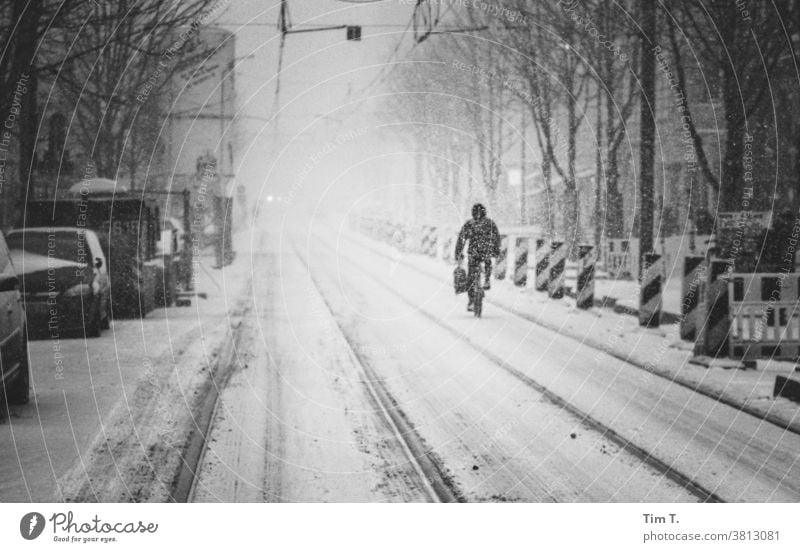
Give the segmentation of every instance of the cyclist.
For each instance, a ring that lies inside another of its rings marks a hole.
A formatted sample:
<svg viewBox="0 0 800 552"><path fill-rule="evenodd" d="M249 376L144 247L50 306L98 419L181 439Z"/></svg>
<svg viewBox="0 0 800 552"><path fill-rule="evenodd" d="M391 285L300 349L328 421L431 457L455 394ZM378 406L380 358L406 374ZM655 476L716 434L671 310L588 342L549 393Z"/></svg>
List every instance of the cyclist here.
<svg viewBox="0 0 800 552"><path fill-rule="evenodd" d="M480 263L484 263L485 282L483 288L489 290L492 265L491 258L499 256L500 244L500 236L496 224L486 216L486 209L480 202L472 206L472 219L467 221L460 230L456 243L455 254L456 261L460 264L463 259L463 252L465 241L469 241L468 252L468 269L467 273L469 284L468 293L469 301L467 311L473 311L473 289L474 281L479 272Z"/></svg>

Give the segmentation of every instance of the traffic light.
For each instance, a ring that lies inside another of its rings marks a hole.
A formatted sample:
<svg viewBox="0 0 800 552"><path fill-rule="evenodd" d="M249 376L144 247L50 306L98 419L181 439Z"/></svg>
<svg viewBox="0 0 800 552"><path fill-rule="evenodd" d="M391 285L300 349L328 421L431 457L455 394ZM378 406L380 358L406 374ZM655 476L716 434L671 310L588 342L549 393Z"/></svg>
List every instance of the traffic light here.
<svg viewBox="0 0 800 552"><path fill-rule="evenodd" d="M346 26L346 31L347 41L361 41L361 26Z"/></svg>

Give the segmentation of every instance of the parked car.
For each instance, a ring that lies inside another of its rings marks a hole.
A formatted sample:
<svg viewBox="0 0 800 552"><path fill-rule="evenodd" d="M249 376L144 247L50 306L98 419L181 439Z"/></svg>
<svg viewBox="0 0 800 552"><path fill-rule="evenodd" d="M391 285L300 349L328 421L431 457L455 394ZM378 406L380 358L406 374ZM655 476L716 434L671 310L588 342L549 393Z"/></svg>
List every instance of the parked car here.
<svg viewBox="0 0 800 552"><path fill-rule="evenodd" d="M29 228L13 230L7 234L6 239L13 261L21 280L21 288L27 315L33 327L46 328L51 332L67 333L71 330L82 330L88 337L96 337L110 325L110 286L105 255L95 232L82 228L57 227L53 228Z"/></svg>
<svg viewBox="0 0 800 552"><path fill-rule="evenodd" d="M23 308L18 279L4 239L0 232L0 401L9 404L23 404L28 402L30 382L29 363L25 312Z"/></svg>

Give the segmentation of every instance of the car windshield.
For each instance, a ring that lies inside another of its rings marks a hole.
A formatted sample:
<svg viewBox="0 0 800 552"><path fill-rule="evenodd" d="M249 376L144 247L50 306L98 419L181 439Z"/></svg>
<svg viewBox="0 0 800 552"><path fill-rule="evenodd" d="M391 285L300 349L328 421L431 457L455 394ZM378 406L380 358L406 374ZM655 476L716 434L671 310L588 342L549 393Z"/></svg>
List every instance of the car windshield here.
<svg viewBox="0 0 800 552"><path fill-rule="evenodd" d="M21 250L31 253L77 262L86 262L87 248L85 233L77 231L66 231L40 232L27 231L9 234L6 239L9 250Z"/></svg>

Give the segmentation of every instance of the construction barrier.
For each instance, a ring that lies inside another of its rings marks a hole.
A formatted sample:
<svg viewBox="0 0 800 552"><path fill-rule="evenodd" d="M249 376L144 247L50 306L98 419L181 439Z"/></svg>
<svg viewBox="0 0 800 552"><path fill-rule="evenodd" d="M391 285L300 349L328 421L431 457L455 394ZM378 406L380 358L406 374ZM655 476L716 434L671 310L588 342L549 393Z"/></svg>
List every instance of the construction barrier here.
<svg viewBox="0 0 800 552"><path fill-rule="evenodd" d="M699 325L698 308L703 299L701 295L704 291L701 284L705 281L707 268L706 258L702 256L687 256L684 260L682 287L681 317L679 328L680 338L686 340L694 340L697 334L697 329Z"/></svg>
<svg viewBox="0 0 800 552"><path fill-rule="evenodd" d="M614 278L636 278L639 272L639 265L638 252L631 247L631 240L625 239L607 239L603 254L603 264L607 272Z"/></svg>
<svg viewBox="0 0 800 552"><path fill-rule="evenodd" d="M509 243L509 239L508 235L500 235L500 248L494 269L494 275L496 279L501 280L505 279L507 271L507 263Z"/></svg>
<svg viewBox="0 0 800 552"><path fill-rule="evenodd" d="M729 347L731 358L749 360L764 358L797 359L800 355L800 298L798 276L794 274L782 273L759 273L755 274L732 274L729 282L730 310L730 340Z"/></svg>
<svg viewBox="0 0 800 552"><path fill-rule="evenodd" d="M639 325L645 327L654 328L659 327L662 302L662 271L660 263L661 255L653 253L645 254L645 264L643 268L640 289Z"/></svg>
<svg viewBox="0 0 800 552"><path fill-rule="evenodd" d="M535 252L535 289L538 291L545 291L548 289L549 279L549 270L550 244L547 240L539 238L535 242L536 247Z"/></svg>
<svg viewBox="0 0 800 552"><path fill-rule="evenodd" d="M564 294L565 269L566 261L566 250L564 242L557 242L555 241L551 243L549 262L548 296L554 299L563 298Z"/></svg>
<svg viewBox="0 0 800 552"><path fill-rule="evenodd" d="M704 291L702 304L698 307L698 322L697 335L694 347L694 354L698 356L726 356L728 351L728 336L730 328L729 313L729 300L728 283L725 275L729 266L726 261L710 260L706 275L706 279L702 287Z"/></svg>
<svg viewBox="0 0 800 552"><path fill-rule="evenodd" d="M527 284L529 239L529 237L517 237L515 240L515 261L514 284L521 287Z"/></svg>
<svg viewBox="0 0 800 552"><path fill-rule="evenodd" d="M581 309L591 309L594 305L595 257L593 253L593 246L587 245L581 245L578 252L579 260L579 265L577 279L577 283L576 306Z"/></svg>

